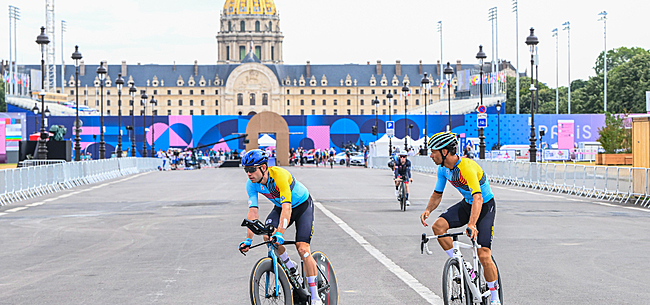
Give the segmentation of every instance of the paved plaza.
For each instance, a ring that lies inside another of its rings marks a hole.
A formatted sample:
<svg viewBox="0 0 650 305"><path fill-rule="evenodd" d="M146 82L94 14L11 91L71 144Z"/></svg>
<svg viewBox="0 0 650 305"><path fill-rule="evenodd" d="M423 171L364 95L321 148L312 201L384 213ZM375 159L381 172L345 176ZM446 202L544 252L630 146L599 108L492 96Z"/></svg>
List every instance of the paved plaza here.
<svg viewBox="0 0 650 305"><path fill-rule="evenodd" d="M248 281L253 264L267 252L257 247L243 257L236 247L245 237L245 230L239 226L247 211L246 174L239 168L211 169L144 173L80 187L0 207L0 304L249 304ZM493 253L503 278L504 304L646 304L650 296L645 284L650 280L647 251L650 247L650 210L612 204L591 199L493 185L497 206ZM429 174L415 173L411 191L411 205L406 212L400 212L391 183L391 171L359 168L289 167L290 172L309 189L317 206L312 250L322 250L329 256L337 273L341 304L428 304L423 295L441 295L441 274L446 255L435 243L431 244L434 255L421 255L419 247L420 234L431 231L420 224L419 219L437 179ZM456 190L448 186L439 209L432 214L432 218L462 198ZM259 214L264 218L273 205L261 197ZM294 230L290 229L285 236L292 240ZM297 261L297 253L292 249L290 255Z"/></svg>

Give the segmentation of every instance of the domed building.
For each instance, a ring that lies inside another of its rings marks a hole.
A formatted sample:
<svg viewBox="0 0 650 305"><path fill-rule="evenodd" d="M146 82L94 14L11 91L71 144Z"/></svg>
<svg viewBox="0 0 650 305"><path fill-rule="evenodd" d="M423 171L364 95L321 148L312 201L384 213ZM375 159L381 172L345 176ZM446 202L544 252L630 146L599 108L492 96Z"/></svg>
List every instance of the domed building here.
<svg viewBox="0 0 650 305"><path fill-rule="evenodd" d="M282 52L282 42L284 37L280 29L280 22L279 15L273 0L225 0L221 16L220 30L216 37L218 42L218 63L222 64L242 62L251 49L258 59L263 63L269 63L278 64L283 63Z"/></svg>

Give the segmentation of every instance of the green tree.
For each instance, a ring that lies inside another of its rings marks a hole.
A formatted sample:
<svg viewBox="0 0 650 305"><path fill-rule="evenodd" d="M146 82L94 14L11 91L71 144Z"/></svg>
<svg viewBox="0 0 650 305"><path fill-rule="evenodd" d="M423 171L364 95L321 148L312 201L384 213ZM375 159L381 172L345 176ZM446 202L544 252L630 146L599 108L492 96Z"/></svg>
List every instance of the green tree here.
<svg viewBox="0 0 650 305"><path fill-rule="evenodd" d="M620 47L620 48L608 50L607 53L607 66L608 72L615 68L627 62L637 55L646 54L650 54L649 51L639 47L634 47L630 48L624 47ZM603 72L603 56L604 52L601 52L597 58L594 68L597 75L602 74Z"/></svg>
<svg viewBox="0 0 650 305"><path fill-rule="evenodd" d="M640 113L646 112L645 101L645 92L650 90L650 53L645 54L640 54L635 56L627 62L611 70L608 75L608 110L614 112L621 113L625 112Z"/></svg>
<svg viewBox="0 0 650 305"><path fill-rule="evenodd" d="M605 126L598 129L599 139L598 139L606 153L610 154L617 153L627 153L631 152L631 144L632 138L631 129L626 128L625 121L627 114L623 115L614 115L608 112L606 114Z"/></svg>
<svg viewBox="0 0 650 305"><path fill-rule="evenodd" d="M6 108L5 93L5 85L3 80L0 80L0 112L6 112Z"/></svg>

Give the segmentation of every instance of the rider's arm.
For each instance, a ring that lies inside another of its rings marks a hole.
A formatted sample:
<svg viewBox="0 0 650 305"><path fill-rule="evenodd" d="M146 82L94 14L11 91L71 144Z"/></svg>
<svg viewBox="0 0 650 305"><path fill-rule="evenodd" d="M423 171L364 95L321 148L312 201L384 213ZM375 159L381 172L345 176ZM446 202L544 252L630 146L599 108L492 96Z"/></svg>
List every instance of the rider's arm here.
<svg viewBox="0 0 650 305"><path fill-rule="evenodd" d="M438 193L437 191L434 191L431 196L430 198L426 209L429 213L433 211L437 208L441 201L442 195L442 193Z"/></svg>
<svg viewBox="0 0 650 305"><path fill-rule="evenodd" d="M247 180L247 193L249 198L248 202L249 206L249 210L247 215L247 219L251 220L255 220L259 219L258 208L258 193L253 184L250 180ZM250 229L247 232L247 238L252 239L254 234Z"/></svg>
<svg viewBox="0 0 650 305"><path fill-rule="evenodd" d="M410 179L412 180L411 171L411 163L412 162L408 161L408 165L406 169L406 176Z"/></svg>
<svg viewBox="0 0 650 305"><path fill-rule="evenodd" d="M481 193L479 192L478 192L473 194L473 203L471 209L470 220L469 218L468 226L476 227L476 224L481 213L482 203L483 205L483 198Z"/></svg>
<svg viewBox="0 0 650 305"><path fill-rule="evenodd" d="M251 220L255 220L259 219L258 208L256 207L250 207L248 212L247 219ZM252 239L254 235L254 234L249 228L247 231L247 238Z"/></svg>

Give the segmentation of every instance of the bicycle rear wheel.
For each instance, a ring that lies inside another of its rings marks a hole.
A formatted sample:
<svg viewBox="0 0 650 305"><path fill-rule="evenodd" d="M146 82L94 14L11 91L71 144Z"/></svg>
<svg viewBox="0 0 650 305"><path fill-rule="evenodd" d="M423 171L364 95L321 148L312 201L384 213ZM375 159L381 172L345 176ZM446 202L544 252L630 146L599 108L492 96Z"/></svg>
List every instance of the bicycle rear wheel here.
<svg viewBox="0 0 650 305"><path fill-rule="evenodd" d="M328 257L324 253L320 251L316 251L311 254L317 264L318 272L318 284L319 296L322 301L324 305L338 305L338 285L336 275Z"/></svg>
<svg viewBox="0 0 650 305"><path fill-rule="evenodd" d="M400 191L399 189L400 195L400 206L402 211L406 211L406 191L405 184L406 183L402 182L400 184Z"/></svg>
<svg viewBox="0 0 650 305"><path fill-rule="evenodd" d="M449 258L446 263L443 272L442 287L444 303L446 305L451 305L470 304L469 294L468 292L469 288L465 282L464 286L461 290L461 278L463 275L458 260L454 258Z"/></svg>
<svg viewBox="0 0 650 305"><path fill-rule="evenodd" d="M272 258L266 257L259 260L255 265L251 274L250 285L250 290L251 304L255 305L268 304L280 304L289 305L293 304L293 299L291 287L286 274L280 265L277 266L278 272L278 283L276 284ZM278 295L275 296L276 290Z"/></svg>

